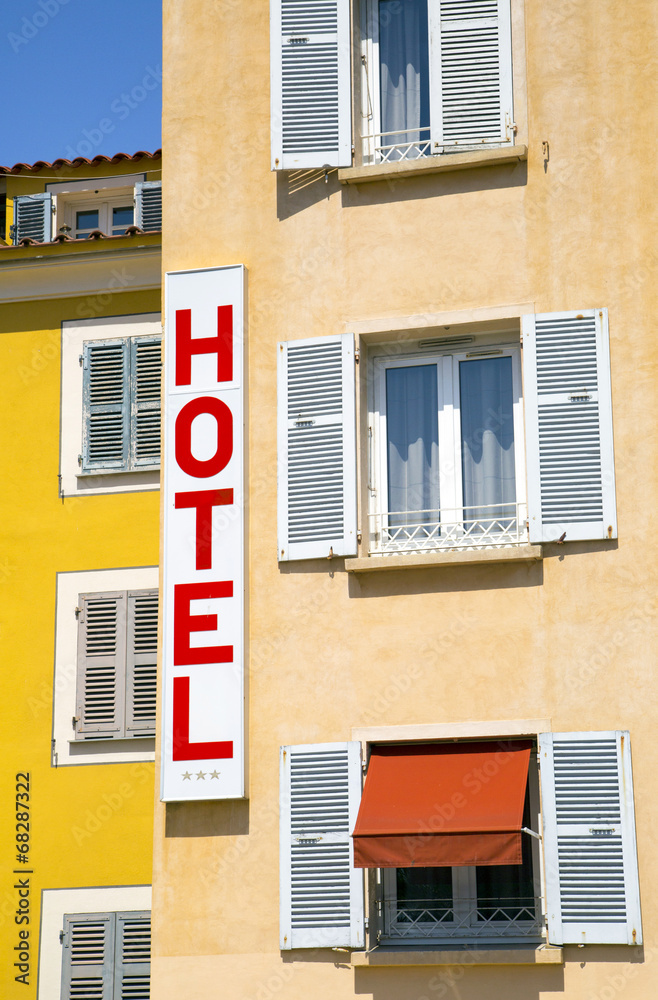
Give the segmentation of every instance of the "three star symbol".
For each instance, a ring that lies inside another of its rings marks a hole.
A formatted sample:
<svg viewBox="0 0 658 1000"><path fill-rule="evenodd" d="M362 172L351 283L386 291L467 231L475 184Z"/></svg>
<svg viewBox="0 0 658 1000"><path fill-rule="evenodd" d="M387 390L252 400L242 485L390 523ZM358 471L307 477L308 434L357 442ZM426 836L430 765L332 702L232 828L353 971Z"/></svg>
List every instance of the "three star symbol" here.
<svg viewBox="0 0 658 1000"><path fill-rule="evenodd" d="M200 771L196 773L197 780L205 780L206 776L206 772ZM215 770L209 773L210 779L219 779L220 773ZM192 780L192 773L187 771L182 774L183 780Z"/></svg>

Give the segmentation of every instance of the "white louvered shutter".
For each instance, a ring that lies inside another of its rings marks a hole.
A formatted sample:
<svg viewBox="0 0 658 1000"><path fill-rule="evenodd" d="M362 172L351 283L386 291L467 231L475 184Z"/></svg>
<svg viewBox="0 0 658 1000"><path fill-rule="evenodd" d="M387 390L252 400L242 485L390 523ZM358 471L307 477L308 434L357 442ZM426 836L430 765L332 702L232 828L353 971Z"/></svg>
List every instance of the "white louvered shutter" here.
<svg viewBox="0 0 658 1000"><path fill-rule="evenodd" d="M162 370L161 337L136 337L131 340L130 395L130 465L132 469L157 466L160 464L161 437L161 388Z"/></svg>
<svg viewBox="0 0 658 1000"><path fill-rule="evenodd" d="M147 181L135 183L135 224L145 231L162 231L162 181Z"/></svg>
<svg viewBox="0 0 658 1000"><path fill-rule="evenodd" d="M271 0L271 118L272 170L308 169L351 165L350 0Z"/></svg>
<svg viewBox="0 0 658 1000"><path fill-rule="evenodd" d="M604 732L539 734L544 856L546 869L546 895L549 942L555 944L642 944L630 743L629 732Z"/></svg>
<svg viewBox="0 0 658 1000"><path fill-rule="evenodd" d="M114 1000L114 972L115 926L114 914L107 913L69 914L64 916L62 967L62 1000Z"/></svg>
<svg viewBox="0 0 658 1000"><path fill-rule="evenodd" d="M278 388L278 488L279 560L326 558L332 552L337 556L354 555L357 549L356 510L356 448L354 339L352 333L340 336L279 343Z"/></svg>
<svg viewBox="0 0 658 1000"><path fill-rule="evenodd" d="M510 0L440 0L430 6L432 144L434 153L448 147L513 142L512 78Z"/></svg>
<svg viewBox="0 0 658 1000"><path fill-rule="evenodd" d="M126 618L126 592L108 592L80 595L78 617L78 661L75 734L76 739L103 738L117 738L124 735Z"/></svg>
<svg viewBox="0 0 658 1000"><path fill-rule="evenodd" d="M361 795L361 768L360 743L346 743L288 746L281 748L280 787L280 947L285 950L297 948L364 947L364 904L362 871L354 868L351 835L356 819Z"/></svg>
<svg viewBox="0 0 658 1000"><path fill-rule="evenodd" d="M114 976L115 984L114 1000L150 1000L151 924L150 914L145 911L134 912L120 912L116 914L116 942Z"/></svg>
<svg viewBox="0 0 658 1000"><path fill-rule="evenodd" d="M123 471L128 469L129 455L130 408L130 347L128 339L86 342L83 349L83 438L82 471L107 470Z"/></svg>
<svg viewBox="0 0 658 1000"><path fill-rule="evenodd" d="M158 590L145 590L127 592L127 643L126 658L125 731L127 736L153 735L155 731L157 669Z"/></svg>
<svg viewBox="0 0 658 1000"><path fill-rule="evenodd" d="M15 245L22 239L28 237L38 242L50 242L52 238L52 220L53 202L51 193L40 193L36 194L14 197L14 210L13 241Z"/></svg>
<svg viewBox="0 0 658 1000"><path fill-rule="evenodd" d="M617 538L612 415L607 309L523 316L523 357L530 542L554 541L565 534L566 541Z"/></svg>

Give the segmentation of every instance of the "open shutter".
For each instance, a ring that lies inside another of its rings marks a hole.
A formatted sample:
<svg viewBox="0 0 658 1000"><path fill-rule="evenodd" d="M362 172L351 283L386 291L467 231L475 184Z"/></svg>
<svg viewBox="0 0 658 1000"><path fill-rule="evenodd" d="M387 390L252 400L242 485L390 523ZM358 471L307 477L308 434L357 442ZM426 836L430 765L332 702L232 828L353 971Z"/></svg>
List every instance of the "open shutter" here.
<svg viewBox="0 0 658 1000"><path fill-rule="evenodd" d="M162 181L147 181L135 183L135 224L145 231L162 231Z"/></svg>
<svg viewBox="0 0 658 1000"><path fill-rule="evenodd" d="M513 141L513 135L510 0L441 0L436 4L430 4L432 138L434 152L440 152L442 147L477 145Z"/></svg>
<svg viewBox="0 0 658 1000"><path fill-rule="evenodd" d="M353 848L350 835L355 823L361 794L361 772L360 743L345 743L281 747L280 824L280 945L282 949L339 947L358 948L364 946L364 905L362 872L353 866Z"/></svg>
<svg viewBox="0 0 658 1000"><path fill-rule="evenodd" d="M150 1000L151 925L150 914L145 911L117 912L116 919L115 984L115 1000Z"/></svg>
<svg viewBox="0 0 658 1000"><path fill-rule="evenodd" d="M607 732L539 734L543 830L549 941L553 944L641 944L642 940L629 732Z"/></svg>
<svg viewBox="0 0 658 1000"><path fill-rule="evenodd" d="M567 541L617 538L610 368L607 309L523 316L523 356L530 542L554 541L564 534Z"/></svg>
<svg viewBox="0 0 658 1000"><path fill-rule="evenodd" d="M356 452L354 339L352 334L279 343L278 392L278 490L279 560L316 558L352 555L357 552L356 507Z"/></svg>
<svg viewBox="0 0 658 1000"><path fill-rule="evenodd" d="M124 708L126 625L126 592L108 592L80 595L78 617L79 626L76 713L75 731L76 739L94 738L116 738L124 735Z"/></svg>
<svg viewBox="0 0 658 1000"><path fill-rule="evenodd" d="M131 371L130 382L131 404L130 433L131 468L153 467L160 465L161 435L161 388L162 370L161 337L136 337L131 340Z"/></svg>
<svg viewBox="0 0 658 1000"><path fill-rule="evenodd" d="M128 469L129 451L130 412L129 339L88 342L83 345L83 439L82 472L109 469L123 472Z"/></svg>
<svg viewBox="0 0 658 1000"><path fill-rule="evenodd" d="M271 0L271 117L272 169L308 169L351 165L350 0Z"/></svg>
<svg viewBox="0 0 658 1000"><path fill-rule="evenodd" d="M50 242L52 238L52 196L49 192L36 194L14 197L14 210L13 241L15 245L23 238L30 238L38 242Z"/></svg>
<svg viewBox="0 0 658 1000"><path fill-rule="evenodd" d="M114 949L115 927L114 914L95 913L91 914L72 914L64 916L62 974L62 1000L80 1000L87 997L96 1000L114 1000Z"/></svg>
<svg viewBox="0 0 658 1000"><path fill-rule="evenodd" d="M126 703L126 735L153 735L155 731L157 666L158 590L153 590L128 592L127 599Z"/></svg>

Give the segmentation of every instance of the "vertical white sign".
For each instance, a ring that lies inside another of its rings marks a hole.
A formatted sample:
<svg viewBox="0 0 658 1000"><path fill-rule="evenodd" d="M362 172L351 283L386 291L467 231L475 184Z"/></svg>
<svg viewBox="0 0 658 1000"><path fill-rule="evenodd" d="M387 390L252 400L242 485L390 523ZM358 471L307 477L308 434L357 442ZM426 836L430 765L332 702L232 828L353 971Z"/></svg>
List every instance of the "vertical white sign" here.
<svg viewBox="0 0 658 1000"><path fill-rule="evenodd" d="M240 265L169 273L165 277L164 527L161 776L161 800L178 801L243 798L245 794L244 683L244 464L243 393L244 268Z"/></svg>

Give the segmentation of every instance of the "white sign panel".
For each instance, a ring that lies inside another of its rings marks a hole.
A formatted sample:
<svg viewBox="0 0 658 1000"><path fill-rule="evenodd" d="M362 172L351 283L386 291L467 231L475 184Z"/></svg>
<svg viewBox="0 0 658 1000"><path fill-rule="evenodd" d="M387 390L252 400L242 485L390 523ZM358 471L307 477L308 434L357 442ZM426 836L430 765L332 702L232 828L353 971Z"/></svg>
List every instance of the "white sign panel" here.
<svg viewBox="0 0 658 1000"><path fill-rule="evenodd" d="M244 267L233 266L169 273L165 277L165 388L163 634L163 691L161 757L161 800L178 801L243 798L245 794L244 717L244 501L243 358Z"/></svg>

